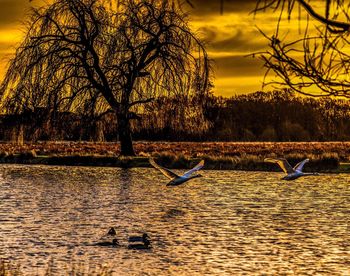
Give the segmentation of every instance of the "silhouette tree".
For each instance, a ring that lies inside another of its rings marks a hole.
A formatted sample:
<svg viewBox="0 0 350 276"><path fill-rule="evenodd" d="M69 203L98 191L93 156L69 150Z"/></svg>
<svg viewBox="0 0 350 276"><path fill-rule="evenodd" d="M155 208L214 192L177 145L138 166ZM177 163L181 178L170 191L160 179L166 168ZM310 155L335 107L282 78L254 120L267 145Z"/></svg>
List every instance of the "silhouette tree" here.
<svg viewBox="0 0 350 276"><path fill-rule="evenodd" d="M118 9L114 10L108 7L103 0L57 0L52 4L43 8L33 10L29 19L26 37L11 61L0 90L1 102L9 112L22 113L26 110L33 110L44 107L50 115L63 111L78 112L96 117L112 112L116 115L122 155L134 155L130 125L130 121L139 117L135 111L139 105L151 102L158 96L181 95L195 93L206 93L208 89L209 69L208 57L201 41L193 34L188 25L186 17L179 7L167 1L147 0L132 0L118 1Z"/></svg>
<svg viewBox="0 0 350 276"><path fill-rule="evenodd" d="M269 41L269 49L263 52L259 55L268 70L267 73L271 70L279 77L273 83L288 87L300 93L317 97L324 96L337 96L350 97L350 82L349 78L350 68L350 57L348 51L349 44L350 24L349 10L350 6L348 1L338 0L315 1L295 0L258 0L255 12L271 10L280 13L275 32L271 37L263 33ZM300 21L299 28L299 34L283 33L280 22L285 19L289 19L297 13ZM301 22L301 18L306 18L306 24Z"/></svg>

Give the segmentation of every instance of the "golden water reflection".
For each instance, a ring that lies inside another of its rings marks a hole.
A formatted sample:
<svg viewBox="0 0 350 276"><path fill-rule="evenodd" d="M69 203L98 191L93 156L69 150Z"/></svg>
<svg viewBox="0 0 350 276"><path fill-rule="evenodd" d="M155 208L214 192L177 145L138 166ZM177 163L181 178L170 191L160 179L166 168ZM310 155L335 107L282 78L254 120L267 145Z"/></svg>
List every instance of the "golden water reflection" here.
<svg viewBox="0 0 350 276"><path fill-rule="evenodd" d="M182 186L171 188L164 187L167 180L155 170L144 168L131 169L2 165L0 172L0 258L20 266L27 275L45 274L50 262L54 275L63 275L73 266L95 268L105 264L117 275L239 275L284 274L310 275L314 274L335 275L350 275L350 270L350 175L324 175L287 182L280 181L281 173L271 173L223 171L203 171L204 178L198 178ZM127 237L132 234L148 232L153 244L153 249L149 251L127 250ZM90 246L112 226L116 227L121 245L118 249Z"/></svg>

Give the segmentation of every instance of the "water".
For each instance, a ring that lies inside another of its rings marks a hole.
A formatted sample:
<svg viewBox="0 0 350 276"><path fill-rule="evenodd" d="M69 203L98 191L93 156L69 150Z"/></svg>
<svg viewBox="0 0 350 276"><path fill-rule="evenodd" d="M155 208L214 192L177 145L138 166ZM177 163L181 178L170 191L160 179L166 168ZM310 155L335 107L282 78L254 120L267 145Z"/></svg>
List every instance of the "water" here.
<svg viewBox="0 0 350 276"><path fill-rule="evenodd" d="M350 275L350 175L325 175L301 178L293 182L280 181L281 173L221 171L203 171L204 178L198 178L178 187L169 188L164 186L168 180L156 170L144 168L132 169L3 165L0 171L0 259L18 266L27 275L42 275L50 268L53 275L63 275L70 271L77 271L91 274L104 268L116 275L259 275L263 274L334 275ZM146 251L127 250L127 236L147 232L151 238L153 249ZM116 248L91 246L112 226L116 228L122 247Z"/></svg>

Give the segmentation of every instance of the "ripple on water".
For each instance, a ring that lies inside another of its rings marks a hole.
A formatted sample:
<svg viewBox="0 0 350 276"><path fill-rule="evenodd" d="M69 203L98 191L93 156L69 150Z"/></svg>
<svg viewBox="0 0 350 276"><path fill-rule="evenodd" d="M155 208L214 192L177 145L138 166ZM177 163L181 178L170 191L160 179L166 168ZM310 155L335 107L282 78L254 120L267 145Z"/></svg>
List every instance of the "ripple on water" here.
<svg viewBox="0 0 350 276"><path fill-rule="evenodd" d="M49 264L55 275L63 274L74 267L81 271L94 270L104 264L111 268L115 275L226 275L249 274L309 274L350 275L350 255L349 224L350 220L350 200L349 175L325 175L300 179L293 182L282 182L279 173L240 172L228 171L203 171L204 178L199 178L178 187L170 188L164 187L167 180L155 170L142 168L134 169L3 165L0 174L0 258L20 265L26 274L44 274ZM127 236L147 232L151 238L154 249L141 252L127 249ZM117 230L121 246L117 248L91 246L108 230L113 225Z"/></svg>

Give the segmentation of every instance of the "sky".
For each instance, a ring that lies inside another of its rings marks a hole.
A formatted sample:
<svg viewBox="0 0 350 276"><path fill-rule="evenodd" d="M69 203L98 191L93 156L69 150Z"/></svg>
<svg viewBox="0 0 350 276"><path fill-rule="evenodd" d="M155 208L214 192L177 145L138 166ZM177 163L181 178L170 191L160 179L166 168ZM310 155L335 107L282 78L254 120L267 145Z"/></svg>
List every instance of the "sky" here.
<svg viewBox="0 0 350 276"><path fill-rule="evenodd" d="M190 18L190 23L193 29L206 43L209 56L213 61L214 79L214 92L216 95L229 96L261 90L265 70L260 60L249 55L253 53L267 49L267 42L259 32L257 26L268 34L272 34L276 26L277 19L277 15L272 13L263 13L256 16L250 13L255 8L256 0L242 0L224 1L224 14L220 13L220 0L192 0L194 7L189 9ZM15 49L19 44L23 36L23 23L26 19L26 15L31 7L43 5L44 0L0 0L0 79L3 78L9 58L14 55Z"/></svg>

